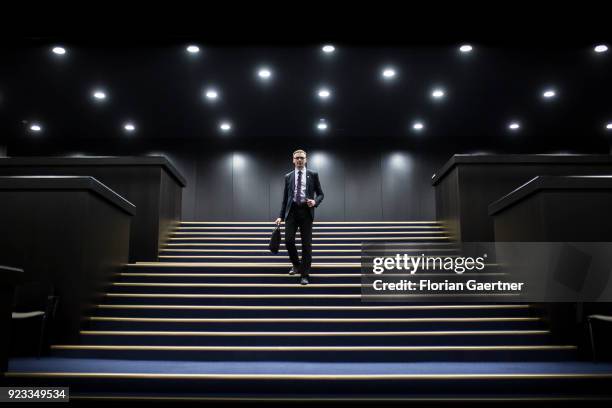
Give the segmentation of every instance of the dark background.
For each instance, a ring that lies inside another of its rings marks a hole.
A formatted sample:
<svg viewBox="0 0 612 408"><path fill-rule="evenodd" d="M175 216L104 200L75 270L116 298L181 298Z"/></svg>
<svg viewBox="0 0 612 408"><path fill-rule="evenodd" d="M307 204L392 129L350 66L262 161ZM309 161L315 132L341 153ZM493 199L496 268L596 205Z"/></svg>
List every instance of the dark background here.
<svg viewBox="0 0 612 408"><path fill-rule="evenodd" d="M612 120L612 50L600 55L593 52L594 44L612 44L599 36L591 40L514 42L468 41L475 49L467 56L457 50L463 42L411 40L414 42L362 43L358 41L329 41L337 47L334 55L324 55L319 48L327 41L276 45L266 41L253 44L225 43L191 35L124 41L50 36L24 38L4 44L0 69L0 152L10 156L166 154L188 180L183 199L183 220L272 220L279 214L283 174L292 169L291 152L299 147L309 152L309 168L319 171L326 198L317 211L317 220L426 220L435 218L431 176L455 153L610 153L610 132L604 128ZM258 67L265 64L274 71L269 83L261 83L255 74ZM399 75L392 81L382 81L379 73L385 65L393 65ZM211 105L202 95L209 85L220 90L220 99ZM332 98L322 103L315 92L323 84L332 90ZM90 93L99 86L109 95L102 104L94 101ZM444 87L447 97L437 102L429 94L436 85ZM222 118L232 121L233 131L223 135L217 127ZM541 93L549 86L557 90L557 98L545 101ZM62 45L69 51L61 58L49 52L53 45ZM135 133L127 135L121 126L130 119L138 126ZM314 125L324 117L330 126L327 132L319 133ZM187 44L199 44L201 52L195 56L184 51ZM518 133L507 130L508 123L516 118L522 126ZM423 132L414 132L410 126L417 118L425 123ZM43 131L35 134L28 129L33 120L42 124Z"/></svg>

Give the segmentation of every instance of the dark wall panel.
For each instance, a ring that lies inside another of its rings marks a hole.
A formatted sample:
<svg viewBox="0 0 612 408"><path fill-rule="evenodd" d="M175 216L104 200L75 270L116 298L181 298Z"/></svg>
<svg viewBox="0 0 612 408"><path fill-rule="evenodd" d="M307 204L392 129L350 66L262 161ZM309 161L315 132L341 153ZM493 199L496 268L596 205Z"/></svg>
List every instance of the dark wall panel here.
<svg viewBox="0 0 612 408"><path fill-rule="evenodd" d="M382 209L383 213L383 219L389 221L410 219L433 220L434 196L430 189L430 178L440 161L428 156L423 156L414 152L400 151L383 152L381 156Z"/></svg>
<svg viewBox="0 0 612 408"><path fill-rule="evenodd" d="M416 187L411 182L414 163L409 154L404 152L395 152L388 154L383 154L381 158L381 176L382 188L381 192L382 210L382 215L384 220L389 220L404 219L406 214L415 214L419 213L418 195L414 195L415 200L411 199L411 191Z"/></svg>
<svg viewBox="0 0 612 408"><path fill-rule="evenodd" d="M446 155L421 157L411 152L362 152L323 150L310 150L308 154L308 168L318 171L325 198L321 206L316 209L316 221L354 220L434 220L434 191L429 182L433 171L447 159ZM193 179L195 203L194 211L190 211L187 203L183 205L184 221L202 220L267 221L278 217L282 201L284 175L293 169L290 151L229 151L210 151L193 156L195 172Z"/></svg>
<svg viewBox="0 0 612 408"><path fill-rule="evenodd" d="M325 195L324 200L320 206L316 208L315 217L317 221L342 221L347 220L345 209L346 202L345 195L345 166L340 156L324 151L314 151L310 154L309 163L309 167L319 173L319 177L323 191Z"/></svg>
<svg viewBox="0 0 612 408"><path fill-rule="evenodd" d="M308 167L319 172L325 198L321 206L316 209L316 221L355 220L434 220L434 189L430 184L431 175L448 160L449 152L427 152L395 146L379 145L375 143L347 145L327 143L296 145L290 140L280 141L271 145L241 144L226 140L223 144L213 145L193 143L181 144L174 141L154 146L148 145L114 146L89 144L80 148L80 152L90 155L166 155L188 182L183 189L181 208L183 221L230 221L234 220L271 221L278 216L282 199L283 175L293 169L291 154L296 148L303 147L308 153ZM13 155L65 155L74 153L76 147L50 145L41 150L11 149Z"/></svg>
<svg viewBox="0 0 612 408"><path fill-rule="evenodd" d="M365 152L351 152L347 151L342 153L345 164L345 219L369 221L378 220L382 220L383 213L382 208L382 195L380 154L369 154Z"/></svg>
<svg viewBox="0 0 612 408"><path fill-rule="evenodd" d="M269 160L268 165L269 169L267 174L268 180L268 194L269 207L267 220L275 220L279 215L283 198L284 188L284 175L293 169L293 165L289 156L284 155L284 156L279 155L273 160Z"/></svg>
<svg viewBox="0 0 612 408"><path fill-rule="evenodd" d="M416 187L411 190L412 200L418 197L419 207L419 216L414 219L431 220L435 220L435 191L432 191L431 180L433 175L447 159L444 155L424 155L419 152L411 152L414 162L411 183ZM405 219L412 219L407 213Z"/></svg>
<svg viewBox="0 0 612 408"><path fill-rule="evenodd" d="M436 213L436 220L443 222L446 226L450 234L457 237L461 235L460 208L460 198L458 178L459 169L455 168L449 172L443 180L436 185L435 199Z"/></svg>
<svg viewBox="0 0 612 408"><path fill-rule="evenodd" d="M195 212L184 214L184 221L205 220L216 221L229 220L233 220L233 156L231 152L203 152L203 154L197 156L195 165L196 169L195 183Z"/></svg>
<svg viewBox="0 0 612 408"><path fill-rule="evenodd" d="M233 204L233 220L238 221L263 220L269 220L270 210L269 177L268 172L270 171L268 162L271 158L257 152L245 152L239 151L234 153L232 158L233 180L232 202Z"/></svg>
<svg viewBox="0 0 612 408"><path fill-rule="evenodd" d="M182 188L181 213L183 219L192 219L194 214L196 213L197 197L197 166L198 162L195 158L196 154L187 153L183 155L173 153L166 156L175 164L177 169L187 180L187 185Z"/></svg>
<svg viewBox="0 0 612 408"><path fill-rule="evenodd" d="M182 187L176 183L166 171L160 169L161 175L160 183L159 216L158 245L159 249L166 243L169 235L181 220L182 196Z"/></svg>

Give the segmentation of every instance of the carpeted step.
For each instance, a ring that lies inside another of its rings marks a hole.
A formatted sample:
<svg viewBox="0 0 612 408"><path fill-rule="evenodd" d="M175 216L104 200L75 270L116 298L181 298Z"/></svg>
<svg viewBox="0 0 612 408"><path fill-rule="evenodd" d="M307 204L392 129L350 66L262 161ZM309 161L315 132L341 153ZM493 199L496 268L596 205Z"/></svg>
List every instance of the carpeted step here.
<svg viewBox="0 0 612 408"><path fill-rule="evenodd" d="M81 345L167 345L198 346L340 346L344 345L359 346L381 346L438 345L544 345L550 343L550 332L546 330L503 330L485 331L481 330L457 331L389 331L311 332L221 332L199 331L187 332L175 331L113 331L81 331Z"/></svg>
<svg viewBox="0 0 612 408"><path fill-rule="evenodd" d="M225 250L229 251L240 250L256 250L269 252L268 242L258 240L247 243L219 243L207 240L206 242L195 243L167 242L160 248L164 250L179 249L196 249L200 250L207 249ZM429 251L439 251L446 250L456 252L457 247L455 242L447 241L421 242L411 242L396 241L392 242L382 242L377 246L371 243L367 245L371 248L390 249L402 249L410 252ZM313 243L313 249L322 251L341 250L361 250L362 242L356 242L344 241L339 243L329 243L325 242L317 243ZM297 250L301 250L301 241L297 238L296 243ZM282 245L279 250L284 251L286 247Z"/></svg>
<svg viewBox="0 0 612 408"><path fill-rule="evenodd" d="M88 358L105 358L147 360L195 360L218 361L335 361L358 362L375 361L388 362L411 361L517 361L554 361L568 359L575 356L576 346L539 345L513 346L508 345L490 346L266 346L145 346L77 345L53 345L52 350L53 357Z"/></svg>
<svg viewBox="0 0 612 408"><path fill-rule="evenodd" d="M339 233L346 232L360 232L381 231L385 232L392 231L434 230L442 231L445 230L444 226L437 223L421 223L419 224L390 225L376 224L355 224L349 225L333 224L323 225L313 224L313 232L335 232ZM178 226L172 231L176 231L231 232L259 232L268 233L276 228L275 224L271 223L268 225L228 225L224 226L212 225L199 225L191 224ZM281 223L280 229L283 233L287 227Z"/></svg>
<svg viewBox="0 0 612 408"><path fill-rule="evenodd" d="M361 236L339 237L332 236L320 237L313 237L312 242L313 245L322 244L341 246L348 244L357 244L361 246L363 242L385 242L389 241L398 243L421 244L425 243L452 242L449 236L440 234L432 235L422 235L396 236ZM239 244L265 244L269 243L270 235L258 237L249 237L233 236L229 237L201 236L173 236L167 239L168 244L221 243L230 248ZM284 237L282 237L280 243L283 248L285 247Z"/></svg>
<svg viewBox="0 0 612 408"><path fill-rule="evenodd" d="M289 265L289 260L288 256L277 255L271 254L254 256L250 255L229 255L225 254L219 255L197 254L193 255L177 254L169 255L159 254L158 261L164 263L183 263L187 262L208 263L280 263L284 265ZM336 254L324 255L317 252L312 257L313 264L324 264L333 265L335 263L360 263L364 257L360 254ZM498 265L492 264L485 264L485 271L497 266ZM451 254L439 255L445 258L453 258L458 256ZM430 271L435 271L434 267L430 266Z"/></svg>
<svg viewBox="0 0 612 408"><path fill-rule="evenodd" d="M405 231L394 230L390 231L363 231L359 232L351 231L339 231L335 232L325 231L313 231L312 236L313 242L317 240L342 241L342 240L359 241L369 241L384 240L389 238L396 239L400 239L404 238L410 240L414 238L431 237L448 237L448 233L443 230L413 230ZM232 239L236 238L245 239L249 239L260 238L269 239L271 232L239 231L219 231L215 232L205 231L176 231L169 234L169 238L199 238L207 240L216 239ZM299 232L296 235L296 239L301 239ZM285 240L285 235L281 233L281 238Z"/></svg>
<svg viewBox="0 0 612 408"><path fill-rule="evenodd" d="M287 258L284 262L257 262L256 260L251 262L140 262L126 265L123 272L163 272L167 273L174 272L197 273L272 273L287 274L292 265ZM336 273L361 273L361 266L359 261L355 262L313 262L311 269L311 274Z"/></svg>
<svg viewBox="0 0 612 408"><path fill-rule="evenodd" d="M264 248L233 247L229 248L211 247L205 247L174 246L161 249L160 256L228 256L233 257L237 256L241 257L248 256L257 259L266 259L271 256L278 257L288 257L288 252L283 246L277 254L271 254L267 246ZM326 246L324 247L317 247L313 252L318 256L361 256L361 247L340 247ZM440 256L449 256L458 254L457 250L448 247L430 248L417 247L408 249L401 249L402 253L410 254L417 256L422 254ZM301 257L301 247L298 247L298 253Z"/></svg>
<svg viewBox="0 0 612 408"><path fill-rule="evenodd" d="M83 325L89 330L104 330L195 331L203 330L210 331L340 331L381 330L385 331L396 330L406 331L427 330L511 330L520 329L524 330L543 329L543 323L541 319L536 317L451 317L379 318L148 318L142 317L134 318L110 316L102 317L90 316Z"/></svg>
<svg viewBox="0 0 612 408"><path fill-rule="evenodd" d="M251 255L229 255L225 254L219 255L197 254L193 255L177 254L170 255L160 254L157 259L161 262L260 262L277 262L288 263L288 258L281 255L268 254L255 256ZM324 255L318 253L312 257L313 262L321 261L324 262L359 262L362 258L361 254L336 254Z"/></svg>
<svg viewBox="0 0 612 408"><path fill-rule="evenodd" d="M126 283L226 283L291 284L296 284L298 275L290 275L283 270L272 273L214 273L214 271L200 271L192 270L191 273L175 272L168 270L148 273L132 272L122 273L116 277L115 282ZM328 274L310 273L310 282L320 284L362 284L362 275L358 273L338 273ZM418 278L426 278L432 281L457 278L455 273L427 273L419 274ZM504 275L500 273L478 273L478 277L483 278L487 277L491 280L498 280ZM407 274L402 276L394 275L397 279L409 279L415 276ZM472 276L468 274L462 276Z"/></svg>
<svg viewBox="0 0 612 408"><path fill-rule="evenodd" d="M187 293L183 294L163 293L153 291L145 293L103 293L101 296L106 304L141 304L145 302L149 304L172 305L291 305L317 306L332 305L387 305L413 303L399 298L397 302L386 296L379 301L362 301L361 294L340 294L336 293L316 294L308 293L302 294L207 294ZM488 300L493 303L498 302L507 302L509 298L500 296L488 296ZM471 299L463 299L464 302Z"/></svg>
<svg viewBox="0 0 612 408"><path fill-rule="evenodd" d="M115 282L136 282L147 283L151 282L172 283L267 283L296 284L299 275L289 275L287 270L277 270L272 273L244 273L247 271L242 271L242 273L215 273L215 271L205 271L192 270L189 274L182 271L178 272L167 269L148 273L132 272L128 272L122 273L116 277ZM311 280L322 284L331 283L361 283L361 275L358 273L338 273L330 274L310 273Z"/></svg>
<svg viewBox="0 0 612 408"><path fill-rule="evenodd" d="M355 397L368 405L385 401L404 404L430 402L432 406L445 402L452 404L474 402L504 404L534 402L540 405L547 402L574 401L584 405L587 399L612 397L612 369L609 364L595 364L573 362L483 362L479 364L452 362L378 363L359 364L347 363L310 363L283 361L265 362L130 361L83 359L59 359L48 358L11 361L6 377L8 384L15 386L70 386L71 397L86 396L142 398L152 397L157 400L185 398L200 399L204 402L247 402L246 400L266 402L280 401L286 404L294 404L298 401L356 405Z"/></svg>
<svg viewBox="0 0 612 408"><path fill-rule="evenodd" d="M532 309L529 305L521 304L489 305L474 305L470 304L452 305L404 305L370 306L366 305L354 306L269 306L238 305L220 306L175 305L126 304L119 305L101 304L92 309L92 316L141 317L252 317L376 317L382 318L387 317L531 317Z"/></svg>
<svg viewBox="0 0 612 408"><path fill-rule="evenodd" d="M430 220L411 220L389 221L323 221L315 220L312 227L341 227L378 226L383 227L392 226L431 225L443 225L442 221ZM202 226L236 228L237 227L275 227L275 223L268 221L182 221L176 227ZM286 226L282 222L281 227Z"/></svg>
<svg viewBox="0 0 612 408"><path fill-rule="evenodd" d="M169 293L182 294L186 293L205 294L323 294L328 293L351 294L357 294L361 293L361 284L357 283L311 283L307 285L299 285L299 276L295 276L294 283L166 283L153 282L147 283L113 282L108 290L113 293L148 293L152 291L159 293Z"/></svg>

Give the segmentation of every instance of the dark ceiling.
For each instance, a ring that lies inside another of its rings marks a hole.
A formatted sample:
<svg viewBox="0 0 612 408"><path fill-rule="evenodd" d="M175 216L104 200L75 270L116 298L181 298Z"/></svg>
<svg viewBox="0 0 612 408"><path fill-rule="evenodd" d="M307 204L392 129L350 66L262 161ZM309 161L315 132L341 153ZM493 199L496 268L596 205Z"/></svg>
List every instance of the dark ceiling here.
<svg viewBox="0 0 612 408"><path fill-rule="evenodd" d="M128 46L115 44L26 41L4 48L0 72L0 111L2 135L14 142L42 139L47 141L110 140L129 138L149 141L162 138L210 141L224 139L259 144L278 138L316 139L320 141L387 140L434 145L457 144L469 140L484 148L522 144L595 150L607 145L612 131L605 128L612 120L612 50L597 54L592 47L599 43L567 46L501 46L473 44L473 52L461 53L458 44L381 46L334 43L336 50L331 54L323 54L320 44L275 47L215 45L181 40ZM265 84L257 77L257 69L264 65L271 69L272 77ZM398 74L389 81L381 79L381 69L392 65ZM219 99L212 104L203 96L209 86L219 91ZM325 85L332 93L328 101L321 101L316 90ZM442 100L434 100L430 94L437 85L446 91ZM98 87L106 92L107 98L100 103L91 96ZM219 125L224 118L231 122L232 130L226 133L220 132ZM137 129L130 135L122 127L127 120L133 121ZM62 56L52 53L51 48L59 43L68 51ZM190 43L200 45L200 52L192 55L185 50ZM330 127L322 133L315 127L322 117ZM554 88L556 96L547 100L542 95L547 88ZM425 128L419 132L411 128L415 120L421 120ZM520 129L511 132L507 127L513 119L520 123ZM42 132L33 132L29 128L34 121L42 125Z"/></svg>

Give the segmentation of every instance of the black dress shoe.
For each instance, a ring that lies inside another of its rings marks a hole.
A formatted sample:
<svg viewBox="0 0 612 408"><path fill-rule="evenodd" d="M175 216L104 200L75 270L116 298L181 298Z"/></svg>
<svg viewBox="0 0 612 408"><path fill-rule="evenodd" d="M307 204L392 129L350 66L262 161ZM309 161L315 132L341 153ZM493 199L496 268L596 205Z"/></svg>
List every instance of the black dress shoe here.
<svg viewBox="0 0 612 408"><path fill-rule="evenodd" d="M300 283L302 285L307 285L309 282L308 277L302 277Z"/></svg>
<svg viewBox="0 0 612 408"><path fill-rule="evenodd" d="M289 275L294 275L298 272L298 268L294 267L292 267L289 271Z"/></svg>

